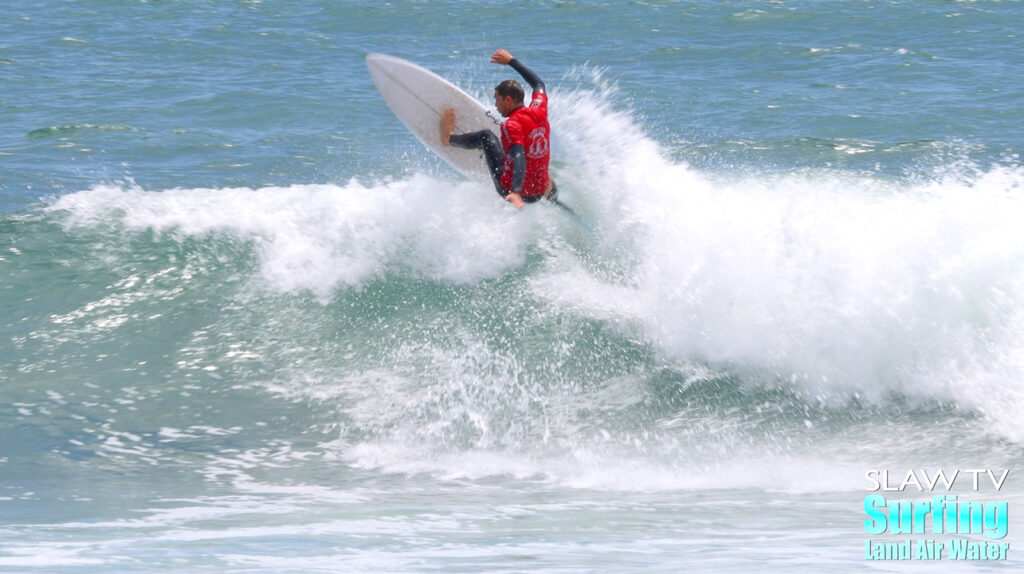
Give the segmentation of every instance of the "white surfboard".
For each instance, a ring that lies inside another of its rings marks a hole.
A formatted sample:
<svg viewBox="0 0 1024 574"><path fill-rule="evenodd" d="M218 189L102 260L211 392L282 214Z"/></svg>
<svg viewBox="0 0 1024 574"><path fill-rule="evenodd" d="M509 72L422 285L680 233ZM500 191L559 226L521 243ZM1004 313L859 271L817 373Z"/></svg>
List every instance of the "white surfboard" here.
<svg viewBox="0 0 1024 574"><path fill-rule="evenodd" d="M454 133L458 134L487 129L498 133L500 122L496 112L491 112L476 99L438 75L420 66L397 57L374 53L366 56L366 62L373 81L386 103L404 125L422 142L454 168L467 176L489 178L486 163L480 151L443 146L440 141L439 124L442 113L449 108L454 109L456 119Z"/></svg>

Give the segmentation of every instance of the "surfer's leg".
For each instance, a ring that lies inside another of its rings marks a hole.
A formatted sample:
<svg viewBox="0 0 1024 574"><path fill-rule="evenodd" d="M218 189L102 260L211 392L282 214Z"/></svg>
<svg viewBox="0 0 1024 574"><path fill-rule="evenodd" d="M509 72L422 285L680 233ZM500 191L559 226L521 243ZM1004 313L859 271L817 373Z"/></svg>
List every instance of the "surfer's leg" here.
<svg viewBox="0 0 1024 574"><path fill-rule="evenodd" d="M558 190L557 186L553 180L550 180L550 186L548 191L544 195L547 199L553 202L557 202Z"/></svg>
<svg viewBox="0 0 1024 574"><path fill-rule="evenodd" d="M500 181L503 169L504 153L499 139L491 130L481 130L480 131L463 134L452 134L449 139L450 145L464 149L479 149L483 152L489 171L498 193L503 197L509 193L503 188Z"/></svg>

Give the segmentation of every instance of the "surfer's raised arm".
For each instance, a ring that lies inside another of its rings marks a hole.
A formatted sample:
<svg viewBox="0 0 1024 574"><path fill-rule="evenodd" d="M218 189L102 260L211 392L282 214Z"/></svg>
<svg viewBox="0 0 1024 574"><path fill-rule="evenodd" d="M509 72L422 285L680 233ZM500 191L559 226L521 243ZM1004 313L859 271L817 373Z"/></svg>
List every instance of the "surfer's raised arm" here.
<svg viewBox="0 0 1024 574"><path fill-rule="evenodd" d="M546 93L544 83L533 71L516 59L505 49L500 49L495 51L491 58L491 62L503 65L509 65L519 73L524 80L528 82L535 93Z"/></svg>

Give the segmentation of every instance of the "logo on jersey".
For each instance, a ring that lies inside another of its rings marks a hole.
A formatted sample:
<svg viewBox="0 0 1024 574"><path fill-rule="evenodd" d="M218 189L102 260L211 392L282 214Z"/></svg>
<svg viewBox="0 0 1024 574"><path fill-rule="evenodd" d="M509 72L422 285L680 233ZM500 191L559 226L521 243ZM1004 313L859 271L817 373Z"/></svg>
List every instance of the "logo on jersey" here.
<svg viewBox="0 0 1024 574"><path fill-rule="evenodd" d="M539 159L547 156L549 152L549 142L546 128L539 127L530 132L527 138L528 144L526 147L526 154L529 159Z"/></svg>

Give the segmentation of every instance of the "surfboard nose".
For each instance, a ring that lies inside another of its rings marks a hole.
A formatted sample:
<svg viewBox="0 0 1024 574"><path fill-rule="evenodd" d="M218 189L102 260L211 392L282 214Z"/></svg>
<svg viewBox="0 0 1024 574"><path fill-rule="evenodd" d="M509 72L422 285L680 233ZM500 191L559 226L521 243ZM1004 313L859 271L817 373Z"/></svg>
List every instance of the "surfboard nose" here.
<svg viewBox="0 0 1024 574"><path fill-rule="evenodd" d="M458 133L482 130L490 130L497 135L497 127L483 104L453 84L428 69L398 57L377 53L371 53L366 55L366 63L372 79L385 102L399 120L426 146L459 172L469 177L490 179L486 165L478 152L443 145L439 133L439 126L442 115L447 109L453 109L457 120Z"/></svg>

